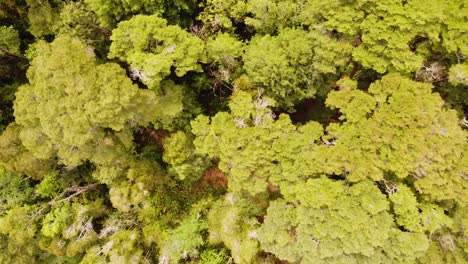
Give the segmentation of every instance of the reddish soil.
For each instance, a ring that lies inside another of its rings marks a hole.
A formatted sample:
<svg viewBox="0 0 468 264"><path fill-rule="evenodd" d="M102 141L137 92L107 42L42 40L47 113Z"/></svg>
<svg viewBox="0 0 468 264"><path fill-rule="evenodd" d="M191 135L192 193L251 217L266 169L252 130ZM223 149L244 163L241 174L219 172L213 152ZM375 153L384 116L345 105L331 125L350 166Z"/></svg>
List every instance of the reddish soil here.
<svg viewBox="0 0 468 264"><path fill-rule="evenodd" d="M206 170L202 179L199 186L203 188L208 184L212 186L216 189L226 189L227 187L228 181L227 177L219 168L215 167L211 167Z"/></svg>

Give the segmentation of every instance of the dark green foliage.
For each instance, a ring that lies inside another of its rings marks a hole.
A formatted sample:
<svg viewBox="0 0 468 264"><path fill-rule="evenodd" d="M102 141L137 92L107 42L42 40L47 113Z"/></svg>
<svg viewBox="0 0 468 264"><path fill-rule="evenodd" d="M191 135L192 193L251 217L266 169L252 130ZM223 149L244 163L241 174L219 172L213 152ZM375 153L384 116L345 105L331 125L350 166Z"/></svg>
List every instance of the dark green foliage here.
<svg viewBox="0 0 468 264"><path fill-rule="evenodd" d="M7 85L0 87L0 131L3 131L10 122L12 122L13 118L13 111L12 107L14 99L15 99L15 93L19 85L19 84L14 83L14 84Z"/></svg>
<svg viewBox="0 0 468 264"><path fill-rule="evenodd" d="M108 39L111 33L111 31L101 27L98 24L96 15L86 8L88 7L83 2L79 1L80 2L69 2L65 5L63 7L60 13L60 20L58 23L58 32L64 34L69 34L79 38L87 44L91 45L104 55L108 49Z"/></svg>
<svg viewBox="0 0 468 264"><path fill-rule="evenodd" d="M53 6L60 2L52 0L26 0L28 8L28 12L27 16L29 24L29 28L28 30L31 34L37 38L42 38L48 35L51 35L55 33L57 23L59 20L59 8Z"/></svg>

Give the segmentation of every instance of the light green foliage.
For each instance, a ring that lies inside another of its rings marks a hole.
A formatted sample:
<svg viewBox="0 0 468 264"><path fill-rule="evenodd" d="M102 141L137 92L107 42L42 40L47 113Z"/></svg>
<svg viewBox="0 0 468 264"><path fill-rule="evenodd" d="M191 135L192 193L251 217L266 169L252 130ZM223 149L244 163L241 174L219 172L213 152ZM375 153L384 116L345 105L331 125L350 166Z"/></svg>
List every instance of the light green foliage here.
<svg viewBox="0 0 468 264"><path fill-rule="evenodd" d="M468 26L468 6L466 0L460 1L441 1L438 7L443 14L442 37L442 44L449 53L459 53L459 55L466 56L468 55L468 44L467 46L468 32L465 30Z"/></svg>
<svg viewBox="0 0 468 264"><path fill-rule="evenodd" d="M153 124L155 128L162 128L169 131L183 130L186 131L190 129L190 125L189 123L193 118L193 117L201 112L201 108L195 98L196 94L185 85L180 84L176 84L172 81L166 80L159 83L159 89L155 92L159 98L155 111L158 113L155 121Z"/></svg>
<svg viewBox="0 0 468 264"><path fill-rule="evenodd" d="M414 194L408 187L400 184L397 188L395 193L389 195L389 199L392 203L393 209L396 217L395 218L397 224L401 226L410 231L419 231L421 228L420 223L421 219L419 215L418 207L418 203Z"/></svg>
<svg viewBox="0 0 468 264"><path fill-rule="evenodd" d="M18 33L17 29L16 31L12 26L6 27L8 26L0 26L0 55L4 55L9 53L16 54L20 54L20 41Z"/></svg>
<svg viewBox="0 0 468 264"><path fill-rule="evenodd" d="M30 264L40 263L39 261L41 257L44 257L44 254L40 250L33 242L25 244L20 244L13 240L9 239L5 235L0 235L0 263Z"/></svg>
<svg viewBox="0 0 468 264"><path fill-rule="evenodd" d="M389 239L385 245L384 250L386 257L383 257L383 263L414 263L416 259L424 256L429 248L430 242L426 236L422 233L417 233L403 232L397 229L391 229Z"/></svg>
<svg viewBox="0 0 468 264"><path fill-rule="evenodd" d="M200 256L200 264L224 264L228 262L229 258L229 257L228 253L224 250L209 249L203 251Z"/></svg>
<svg viewBox="0 0 468 264"><path fill-rule="evenodd" d="M107 183L112 185L109 191L109 198L115 208L122 212L129 212L133 207L137 208L149 206L149 200L152 192L167 179L157 163L149 161L136 161L131 163L129 167L123 170L122 176L126 176Z"/></svg>
<svg viewBox="0 0 468 264"><path fill-rule="evenodd" d="M431 258L436 257L443 260L442 262L449 263L465 263L468 258L468 241L466 238L467 233L466 228L468 225L468 209L465 205L465 207L459 207L455 208L453 218L454 224L450 232L445 232L440 234L437 238L432 244L429 253L430 254L424 263L430 263ZM437 256L434 256L430 253L436 253Z"/></svg>
<svg viewBox="0 0 468 264"><path fill-rule="evenodd" d="M445 263L462 264L466 263L468 258L468 254L460 248L456 248L456 242L450 236L446 236L441 238L446 241L432 241L428 250L427 250L425 255L418 260L418 263L424 264L441 263ZM464 238L461 239L465 240Z"/></svg>
<svg viewBox="0 0 468 264"><path fill-rule="evenodd" d="M247 4L247 10L253 17L245 17L245 23L251 26L259 33L275 34L277 31L287 27L292 27L297 24L296 17L300 12L304 1L290 0L249 0Z"/></svg>
<svg viewBox="0 0 468 264"><path fill-rule="evenodd" d="M150 263L149 260L144 257L141 247L141 238L139 232L132 230L120 230L112 235L100 245L89 248L80 263L85 264L95 264L118 263Z"/></svg>
<svg viewBox="0 0 468 264"><path fill-rule="evenodd" d="M0 263L27 264L173 264L278 264L412 264L467 263L468 259L468 170L467 116L468 0L331 0L0 0Z"/></svg>
<svg viewBox="0 0 468 264"><path fill-rule="evenodd" d="M0 164L0 215L3 215L6 211L15 207L18 207L32 200L33 191L30 180L24 178L19 175L18 174L8 170Z"/></svg>
<svg viewBox="0 0 468 264"><path fill-rule="evenodd" d="M378 72L383 73L390 70L405 73L413 71L421 67L424 59L410 51L409 42L419 35L423 35L422 31L428 28L425 21L420 19L419 15L426 11L419 7L415 10L411 10L412 14L414 18L408 16L405 9L409 9L410 4L406 7L396 1L389 1L390 3L377 4L371 9L373 13L367 16L360 24L359 28L362 33L362 44L357 47L353 52L353 58L364 65L365 67L372 68ZM394 34L395 30L400 34Z"/></svg>
<svg viewBox="0 0 468 264"><path fill-rule="evenodd" d="M254 101L249 93L240 91L233 94L230 105L231 113L221 112L210 119L205 116L200 116L192 122L192 132L197 136L193 143L199 153L206 154L212 158L219 158L219 168L227 174L229 179L229 189L236 192L245 190L254 195L258 193L266 191L268 183L278 184L284 181L289 182L295 182L299 177L309 176L318 171L320 165L313 163L315 144L322 134L322 126L315 122L310 122L306 125L299 127L294 126L287 115L280 115L276 121L269 107L275 103L271 99L259 97Z"/></svg>
<svg viewBox="0 0 468 264"><path fill-rule="evenodd" d="M350 55L350 45L336 41L315 31L309 32L298 29L284 29L276 36L265 35L265 36L255 36L246 50L244 57L244 68L247 74L255 84L264 90L266 95L273 98L282 106L288 107L300 100L313 97L317 93L317 88L322 82L323 74L334 74L337 67L345 65Z"/></svg>
<svg viewBox="0 0 468 264"><path fill-rule="evenodd" d="M239 76L240 65L241 63L241 57L243 53L244 47L243 43L235 38L235 37L226 33L220 33L215 36L208 39L206 43L207 58L210 63L212 68L211 73L217 82L226 82L230 83L234 79ZM217 84L215 82L215 89Z"/></svg>
<svg viewBox="0 0 468 264"><path fill-rule="evenodd" d="M449 227L452 225L452 221L449 217L445 215L442 209L436 205L432 204L419 204L416 199L412 191L406 185L397 185L395 193L389 195L389 199L392 203L394 213L396 217L395 218L397 224L412 232L421 232L428 231L429 233L433 233L439 229L445 227Z"/></svg>
<svg viewBox="0 0 468 264"><path fill-rule="evenodd" d="M45 250L51 254L59 256L63 255L72 256L85 252L87 249L96 244L98 237L97 230L95 229L93 219L105 216L107 208L103 206L102 201L98 199L94 201L84 204L76 202L66 202L52 205L54 206L50 212L46 214L42 222L41 236L39 240L39 244L43 250Z"/></svg>
<svg viewBox="0 0 468 264"><path fill-rule="evenodd" d="M163 160L170 165L167 171L179 179L189 181L189 182L198 180L203 176L203 172L208 168L210 164L208 160L194 151L193 138L191 135L179 131L173 134L169 137L165 139L163 145L164 147Z"/></svg>
<svg viewBox="0 0 468 264"><path fill-rule="evenodd" d="M40 43L38 47L38 56L34 58L28 73L30 84L20 87L16 95L15 108L16 121L21 127L20 135L23 145L38 158L47 158L58 156L64 164L76 166L88 159L100 162L110 158L102 155L111 148L114 156L120 156L123 148L131 148L131 139L130 127L138 123L145 124L155 118L154 105L156 101L155 95L150 91L137 89L125 75L124 70L117 65L111 63L98 65L95 60L93 52L78 40L67 36L61 36L51 44Z"/></svg>
<svg viewBox="0 0 468 264"><path fill-rule="evenodd" d="M265 220L258 232L259 240L263 250L270 252L277 256L278 258L293 262L299 262L300 260L307 252L300 252L303 250L313 249L314 241L312 240L309 246L302 248L293 244L297 242L297 236L301 236L303 234L297 234L296 227L298 226L298 222L295 208L291 205L288 206L283 200L278 200L270 203Z"/></svg>
<svg viewBox="0 0 468 264"><path fill-rule="evenodd" d="M105 184L110 185L115 182L121 182L123 178L124 180L125 178L125 174L127 170L127 167L123 166L98 166L94 171L92 174L92 177L101 183Z"/></svg>
<svg viewBox="0 0 468 264"><path fill-rule="evenodd" d="M226 33L219 33L214 37L210 38L207 42L206 47L208 59L210 61L215 62L221 65L229 67L231 63L232 64L236 62L234 61L241 56L243 52L243 46L242 42L241 42L231 35Z"/></svg>
<svg viewBox="0 0 468 264"><path fill-rule="evenodd" d="M358 35L359 31L359 23L364 19L365 15L364 9L367 4L372 6L372 2L364 1L355 1L351 2L339 1L325 2L317 0L312 0L306 2L300 15L301 23L312 26L317 22L321 22L324 27L330 31L334 29L341 33L345 33L351 35Z"/></svg>
<svg viewBox="0 0 468 264"><path fill-rule="evenodd" d="M58 235L64 231L66 227L67 227L71 224L73 213L72 207L70 203L66 203L61 206L56 208L46 215L42 223L42 227L41 231L45 236L49 237L53 237Z"/></svg>
<svg viewBox="0 0 468 264"><path fill-rule="evenodd" d="M144 83L152 88L157 88L162 80L171 73L171 67L175 67L175 74L180 77L184 75L189 71L200 71L201 67L196 63L204 57L204 46L202 41L175 25L168 25L166 20L156 15L148 16L138 15L127 21L120 22L117 27L113 32L111 37L112 43L110 49L109 58L118 58L129 63L131 65L134 77L141 80Z"/></svg>
<svg viewBox="0 0 468 264"><path fill-rule="evenodd" d="M248 76L251 77L253 82L264 89L267 96L270 96L283 105L288 105L301 99L313 97L316 92L316 86L313 85L317 76L314 76L311 65L313 57L313 46L314 40L310 34L302 30L297 30L289 29L281 32L276 38L268 35L254 38L246 50L244 58L244 68Z"/></svg>
<svg viewBox="0 0 468 264"><path fill-rule="evenodd" d="M256 230L259 224L255 217L261 212L258 204L253 203L253 199L232 193L228 193L223 199L218 200L212 207L208 216L209 241L213 244L223 243L231 251L231 255L235 263L252 263L259 250Z"/></svg>
<svg viewBox="0 0 468 264"><path fill-rule="evenodd" d="M451 218L450 218L444 213L444 209L437 205L433 204L424 203L419 206L421 213L421 219L420 223L423 229L431 234L443 228L450 228L453 222Z"/></svg>
<svg viewBox="0 0 468 264"><path fill-rule="evenodd" d="M359 36L360 40L353 52L353 59L368 68L372 68L381 74L390 71L396 71L402 73L408 73L418 70L422 65L424 58L413 51L411 46L417 41L428 42L433 45L438 45L441 41L439 37L442 33L442 43L451 52L456 52L457 48L466 49L466 45L462 44L462 39L466 39L466 34L460 29L466 27L466 13L462 10L467 7L460 2L436 0L429 3L421 0L399 1L332 1L334 2L314 0L306 2L300 16L302 23L312 26L322 25L329 31L336 30L351 42Z"/></svg>
<svg viewBox="0 0 468 264"><path fill-rule="evenodd" d="M342 182L323 178L309 180L305 183L296 185L294 190L284 197L288 200L280 199L270 203L264 223L258 231L259 240L263 249L274 254L281 259L299 263L371 263L396 261L400 256L411 260L425 251L428 246L427 240L424 235L404 232L394 229L392 217L388 212L389 207L387 199L371 181L364 181L348 187ZM387 252L388 244L396 240L400 241L404 237L410 241L409 245L397 244L390 248L391 252ZM417 237L420 243L414 247L412 237Z"/></svg>
<svg viewBox="0 0 468 264"><path fill-rule="evenodd" d="M464 64L458 64L452 65L452 66L449 70L449 81L454 84L468 85L468 63L465 62Z"/></svg>
<svg viewBox="0 0 468 264"><path fill-rule="evenodd" d="M327 104L332 107L341 109L342 114L341 119L346 121L342 124L332 124L327 127L328 134L324 139L334 142L332 147L324 146L322 150L324 154L320 156L328 163L328 169L332 172L346 174L349 181L358 181L365 178L379 180L383 178L384 173L391 173L402 179L412 175L416 180L415 186L418 190L435 200L453 199L466 204L466 197L463 193L467 183L459 174L463 172L464 156L463 152L466 150L465 133L458 125L458 119L455 111L444 109L442 100L438 95L431 92L431 85L412 81L397 75L388 75L371 85L367 93L356 89L347 81L343 81L340 91L334 91L329 94Z"/></svg>
<svg viewBox="0 0 468 264"><path fill-rule="evenodd" d="M6 129L0 137L0 162L4 164L7 168L20 174L24 174L36 179L40 179L50 171L53 169L53 164L51 160L37 158L23 146L19 135L21 128L15 123L11 123Z"/></svg>
<svg viewBox="0 0 468 264"><path fill-rule="evenodd" d="M334 107L338 107L343 116L339 116L341 120L347 120L348 122L357 123L363 119L375 109L377 103L375 99L370 95L360 90L357 90L357 83L349 78L345 78L338 81L337 84L340 88L340 92L332 92L328 94L327 101L327 105Z"/></svg>
<svg viewBox="0 0 468 264"><path fill-rule="evenodd" d="M28 45L28 47L24 54L27 59L31 61L33 60L33 58L37 56L37 48L38 42L40 43L40 41L34 43Z"/></svg>
<svg viewBox="0 0 468 264"><path fill-rule="evenodd" d="M462 243L462 246L466 254L467 252L468 254L468 242L466 239L465 240L467 231L466 228L468 225L468 208L466 207L457 207L455 211L453 218L454 220L454 224L452 228L453 233L458 234Z"/></svg>
<svg viewBox="0 0 468 264"><path fill-rule="evenodd" d="M176 228L170 231L167 238L163 243L160 252L159 263L171 263L177 264L181 260L191 257L199 257L198 248L204 245L204 240L201 234L202 231L206 229L206 222L203 220L198 218L196 214L187 218Z"/></svg>
<svg viewBox="0 0 468 264"><path fill-rule="evenodd" d="M10 239L14 241L19 245L23 245L29 242L33 238L36 233L37 229L37 214L35 214L39 209L32 206L26 205L22 206L16 207L10 210L4 215L0 216L0 234L6 235Z"/></svg>
<svg viewBox="0 0 468 264"><path fill-rule="evenodd" d="M63 182L60 178L59 173L58 171L52 171L45 175L44 176L44 177L40 183L36 186L36 192L42 197L47 198L51 198L56 197L63 188L64 187Z"/></svg>
<svg viewBox="0 0 468 264"><path fill-rule="evenodd" d="M158 121L160 121L163 127L169 127L173 121L174 118L180 115L184 107L183 103L185 88L181 85L175 85L173 82L170 81L161 83L162 90L162 94L160 94L159 104L157 106L157 112L162 113L158 117Z"/></svg>

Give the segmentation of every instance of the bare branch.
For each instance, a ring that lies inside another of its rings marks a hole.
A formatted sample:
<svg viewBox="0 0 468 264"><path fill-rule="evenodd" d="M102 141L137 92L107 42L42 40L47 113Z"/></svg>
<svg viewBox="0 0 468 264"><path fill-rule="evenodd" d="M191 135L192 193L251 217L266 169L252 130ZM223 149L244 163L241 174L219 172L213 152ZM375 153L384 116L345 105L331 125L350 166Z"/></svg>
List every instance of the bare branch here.
<svg viewBox="0 0 468 264"><path fill-rule="evenodd" d="M53 200L48 203L49 205L54 206L54 205L59 203L66 202L79 195L85 192L96 189L97 188L99 184L98 183L94 183L96 184L93 184L85 186L74 186L69 188L65 190L62 194L71 193L69 192L74 192L74 193L67 197L60 200Z"/></svg>

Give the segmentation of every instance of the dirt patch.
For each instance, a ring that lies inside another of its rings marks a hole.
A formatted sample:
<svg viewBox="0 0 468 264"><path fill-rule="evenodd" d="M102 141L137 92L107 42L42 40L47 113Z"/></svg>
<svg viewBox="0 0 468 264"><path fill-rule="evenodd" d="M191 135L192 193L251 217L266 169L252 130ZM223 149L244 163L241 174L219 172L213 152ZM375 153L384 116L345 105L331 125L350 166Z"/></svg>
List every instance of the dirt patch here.
<svg viewBox="0 0 468 264"><path fill-rule="evenodd" d="M228 184L228 182L227 175L222 172L219 168L215 167L211 167L206 170L202 179L200 183L200 188L204 188L208 185L210 185L216 189L226 189Z"/></svg>

